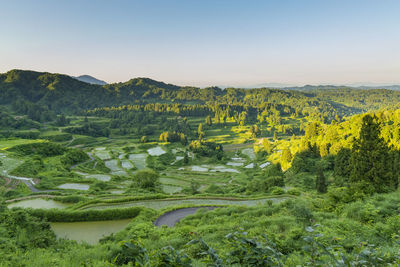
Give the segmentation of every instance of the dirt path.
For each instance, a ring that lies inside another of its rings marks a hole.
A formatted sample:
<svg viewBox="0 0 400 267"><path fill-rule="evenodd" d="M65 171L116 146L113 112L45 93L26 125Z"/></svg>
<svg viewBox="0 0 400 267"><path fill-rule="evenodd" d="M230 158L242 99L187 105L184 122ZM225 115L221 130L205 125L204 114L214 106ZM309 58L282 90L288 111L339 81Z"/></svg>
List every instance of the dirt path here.
<svg viewBox="0 0 400 267"><path fill-rule="evenodd" d="M212 206L204 206L200 207L196 207L186 208L179 209L164 213L164 214L157 218L155 222L154 223L155 226L160 227L163 225L167 225L169 227L173 227L182 219L188 216L189 215L194 214L198 209L202 208L206 208L210 210L217 208L218 207Z"/></svg>

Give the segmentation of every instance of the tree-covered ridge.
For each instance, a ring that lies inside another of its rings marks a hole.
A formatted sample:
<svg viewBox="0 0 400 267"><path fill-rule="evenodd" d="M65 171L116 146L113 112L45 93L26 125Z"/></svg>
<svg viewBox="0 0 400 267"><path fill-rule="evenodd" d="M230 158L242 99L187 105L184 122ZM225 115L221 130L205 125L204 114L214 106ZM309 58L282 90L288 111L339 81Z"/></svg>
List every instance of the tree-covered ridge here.
<svg viewBox="0 0 400 267"><path fill-rule="evenodd" d="M66 75L17 70L13 70L0 75L0 94L1 104L11 104L17 101L26 101L43 106L56 112L65 111L72 113L80 110L111 106L118 106L127 104L154 103L168 103L177 102L185 104L203 104L212 105L217 104L250 106L254 108L267 104L285 105L305 113L326 113L325 118L330 120L337 115L341 117L355 114L367 110L375 110L382 107L395 105L400 98L400 92L385 90L363 90L347 88L337 90L315 89L311 91L284 90L267 88L255 89L248 89L228 88L223 90L217 87L211 87L202 89L194 87L183 87L164 83L145 78L135 78L123 83L108 84L103 86L90 84L79 81Z"/></svg>

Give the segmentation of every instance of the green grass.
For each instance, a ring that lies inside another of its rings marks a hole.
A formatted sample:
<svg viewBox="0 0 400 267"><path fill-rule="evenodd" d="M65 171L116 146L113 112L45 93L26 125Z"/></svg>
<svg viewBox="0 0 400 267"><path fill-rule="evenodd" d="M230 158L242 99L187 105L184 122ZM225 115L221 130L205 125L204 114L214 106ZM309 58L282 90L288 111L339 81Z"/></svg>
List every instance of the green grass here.
<svg viewBox="0 0 400 267"><path fill-rule="evenodd" d="M39 139L35 140L27 139L9 139L3 140L5 139L0 139L0 151L3 150L5 150L14 146L24 144L34 143L43 141L45 140Z"/></svg>

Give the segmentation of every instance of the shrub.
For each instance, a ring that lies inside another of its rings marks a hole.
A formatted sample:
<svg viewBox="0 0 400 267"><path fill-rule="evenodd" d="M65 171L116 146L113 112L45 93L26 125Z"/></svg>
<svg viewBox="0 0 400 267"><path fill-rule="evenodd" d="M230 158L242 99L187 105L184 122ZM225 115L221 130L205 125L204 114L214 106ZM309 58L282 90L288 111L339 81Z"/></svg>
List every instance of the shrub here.
<svg viewBox="0 0 400 267"><path fill-rule="evenodd" d="M281 195L285 193L284 189L279 187L272 187L270 190L271 194L277 195Z"/></svg>
<svg viewBox="0 0 400 267"><path fill-rule="evenodd" d="M289 189L288 189L286 193L292 195L299 196L301 195L301 191L299 189L295 188L291 188Z"/></svg>
<svg viewBox="0 0 400 267"><path fill-rule="evenodd" d="M143 169L145 170L140 170L136 172L134 176L134 180L140 188L147 189L153 189L157 187L159 183L159 174L152 170L148 169Z"/></svg>

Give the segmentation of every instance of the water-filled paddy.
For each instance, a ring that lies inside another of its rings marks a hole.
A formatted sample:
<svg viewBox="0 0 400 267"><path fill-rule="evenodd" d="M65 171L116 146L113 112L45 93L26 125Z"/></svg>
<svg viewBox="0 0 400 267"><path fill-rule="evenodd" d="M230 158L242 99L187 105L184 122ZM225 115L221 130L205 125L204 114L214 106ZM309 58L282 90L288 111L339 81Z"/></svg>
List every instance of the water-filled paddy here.
<svg viewBox="0 0 400 267"><path fill-rule="evenodd" d="M229 162L225 165L232 166L243 166L244 163L242 162Z"/></svg>
<svg viewBox="0 0 400 267"><path fill-rule="evenodd" d="M136 168L140 170L140 169L144 169L146 166L146 162L147 154L130 154L129 156L129 160L131 160L134 164Z"/></svg>
<svg viewBox="0 0 400 267"><path fill-rule="evenodd" d="M111 180L111 176L110 175L102 174L90 174L77 171L74 173L76 173L83 176L87 179L93 178L101 181L109 181Z"/></svg>
<svg viewBox="0 0 400 267"><path fill-rule="evenodd" d="M165 184L181 186L188 186L191 184L189 183L191 182L182 180L170 178L160 178L160 183Z"/></svg>
<svg viewBox="0 0 400 267"><path fill-rule="evenodd" d="M258 166L261 168L264 168L268 166L269 164L270 166L270 162L265 162L267 163L264 163Z"/></svg>
<svg viewBox="0 0 400 267"><path fill-rule="evenodd" d="M79 242L86 242L90 244L94 244L98 242L101 238L120 231L124 229L129 223L132 219L126 219L122 220L105 221L83 222L61 223L51 223L51 227L55 233L58 238L65 238L78 241Z"/></svg>
<svg viewBox="0 0 400 267"><path fill-rule="evenodd" d="M245 156L246 155L252 160L256 158L254 151L254 149L252 148L246 148L242 150L242 152Z"/></svg>
<svg viewBox="0 0 400 267"><path fill-rule="evenodd" d="M147 150L148 154L152 156L159 156L166 153L161 147L158 146Z"/></svg>
<svg viewBox="0 0 400 267"><path fill-rule="evenodd" d="M165 193L170 194L172 194L180 192L182 189L182 187L170 185L162 185L162 189Z"/></svg>
<svg viewBox="0 0 400 267"><path fill-rule="evenodd" d="M131 169L133 166L131 162L127 160L121 160L121 162L122 168L127 169Z"/></svg>
<svg viewBox="0 0 400 267"><path fill-rule="evenodd" d="M86 178L92 178L102 181L110 181L111 177L110 175L100 174L89 174L91 175L87 175Z"/></svg>
<svg viewBox="0 0 400 267"><path fill-rule="evenodd" d="M208 168L197 166L192 166L191 170L192 168L192 171L204 172L207 172L208 170Z"/></svg>
<svg viewBox="0 0 400 267"><path fill-rule="evenodd" d="M111 191L110 192L110 193L115 194L122 194L126 191L122 190L113 190Z"/></svg>
<svg viewBox="0 0 400 267"><path fill-rule="evenodd" d="M254 168L254 163L251 163L245 166L245 168L251 169L249 168Z"/></svg>
<svg viewBox="0 0 400 267"><path fill-rule="evenodd" d="M62 209L67 207L68 205L63 203L57 202L53 200L49 200L38 198L34 199L30 199L16 202L14 202L8 205L9 208L19 207L24 208L43 209L48 209L55 208Z"/></svg>
<svg viewBox="0 0 400 267"><path fill-rule="evenodd" d="M63 189L67 189L84 190L89 190L89 188L90 186L86 184L71 183L67 183L65 184L59 185L58 188Z"/></svg>
<svg viewBox="0 0 400 267"><path fill-rule="evenodd" d="M97 151L96 150L95 155L98 157L103 160L106 160L111 158L111 156L109 152L104 150L99 150L101 151Z"/></svg>
<svg viewBox="0 0 400 267"><path fill-rule="evenodd" d="M118 166L118 161L116 160L107 160L109 161L105 161L105 166L111 170L112 171L117 171L122 169Z"/></svg>

